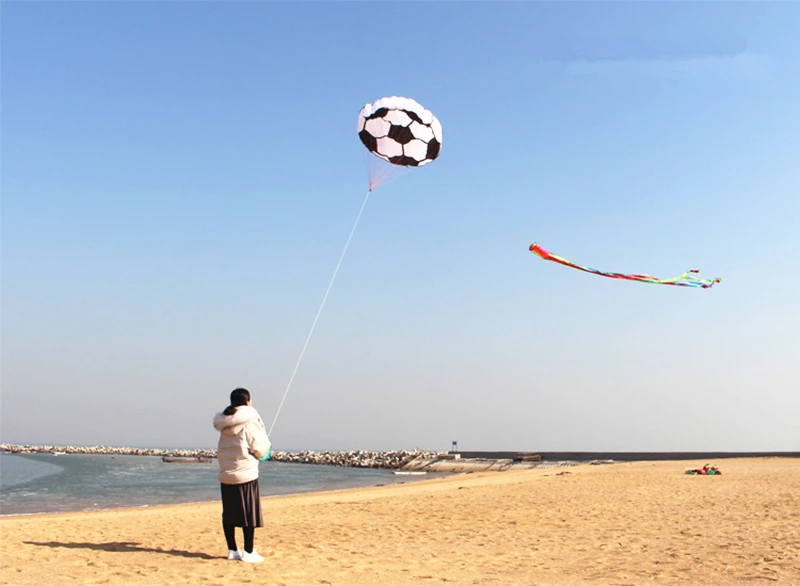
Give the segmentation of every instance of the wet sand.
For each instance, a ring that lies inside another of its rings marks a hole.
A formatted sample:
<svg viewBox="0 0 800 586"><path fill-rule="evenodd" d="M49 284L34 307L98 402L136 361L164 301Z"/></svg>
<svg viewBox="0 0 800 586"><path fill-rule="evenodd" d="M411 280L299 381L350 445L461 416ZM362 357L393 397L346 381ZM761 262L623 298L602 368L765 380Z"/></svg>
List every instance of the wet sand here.
<svg viewBox="0 0 800 586"><path fill-rule="evenodd" d="M217 503L0 519L0 584L7 585L253 585L480 584L512 585L647 584L800 584L800 459L782 458L716 459L722 476L688 476L682 471L705 464L699 461L640 462L552 469L464 474L402 485L263 499L266 528L256 530L256 548L266 559L261 565L229 561L220 523L221 506Z"/></svg>

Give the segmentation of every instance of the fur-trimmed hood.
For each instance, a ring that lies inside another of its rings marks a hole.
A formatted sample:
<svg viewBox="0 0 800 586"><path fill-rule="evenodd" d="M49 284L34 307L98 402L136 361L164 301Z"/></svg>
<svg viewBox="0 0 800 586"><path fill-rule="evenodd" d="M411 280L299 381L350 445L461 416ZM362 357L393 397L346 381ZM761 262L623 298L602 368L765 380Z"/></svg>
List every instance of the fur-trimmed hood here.
<svg viewBox="0 0 800 586"><path fill-rule="evenodd" d="M226 435L237 435L248 422L261 419L259 414L256 409L251 406L239 406L232 415L226 415L223 413L217 413L214 417L213 421L215 429Z"/></svg>

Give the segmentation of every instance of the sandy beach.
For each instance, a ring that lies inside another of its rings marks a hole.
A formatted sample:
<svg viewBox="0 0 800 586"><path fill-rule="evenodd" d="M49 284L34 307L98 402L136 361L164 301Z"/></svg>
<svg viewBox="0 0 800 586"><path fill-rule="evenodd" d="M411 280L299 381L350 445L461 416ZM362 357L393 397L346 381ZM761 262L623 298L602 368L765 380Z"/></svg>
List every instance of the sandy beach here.
<svg viewBox="0 0 800 586"><path fill-rule="evenodd" d="M530 585L627 584L800 584L800 460L787 458L717 460L722 476L688 476L682 471L706 462L647 462L511 472L466 474L403 485L263 499L266 527L256 531L256 548L266 559L261 565L227 561L218 503L70 514L0 518L0 585L218 585L251 584L265 585L464 584Z"/></svg>

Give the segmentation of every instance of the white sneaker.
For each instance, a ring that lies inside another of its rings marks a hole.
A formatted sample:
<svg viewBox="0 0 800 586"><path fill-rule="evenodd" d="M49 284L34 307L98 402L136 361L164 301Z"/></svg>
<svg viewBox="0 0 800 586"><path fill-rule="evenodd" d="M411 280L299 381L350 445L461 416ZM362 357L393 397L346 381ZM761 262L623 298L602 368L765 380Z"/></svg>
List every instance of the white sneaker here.
<svg viewBox="0 0 800 586"><path fill-rule="evenodd" d="M264 561L264 558L257 553L255 549L250 553L242 550L240 560L245 562L252 563L259 563Z"/></svg>
<svg viewBox="0 0 800 586"><path fill-rule="evenodd" d="M237 560L237 561L242 559L243 550L239 549L235 550L229 550L227 558L229 560Z"/></svg>

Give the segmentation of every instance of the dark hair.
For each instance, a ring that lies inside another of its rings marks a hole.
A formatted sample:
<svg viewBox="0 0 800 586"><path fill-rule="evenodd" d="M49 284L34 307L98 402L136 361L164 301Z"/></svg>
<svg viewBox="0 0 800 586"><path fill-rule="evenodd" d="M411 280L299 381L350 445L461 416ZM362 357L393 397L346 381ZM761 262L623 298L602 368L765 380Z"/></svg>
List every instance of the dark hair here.
<svg viewBox="0 0 800 586"><path fill-rule="evenodd" d="M246 405L251 398L249 391L243 388L235 388L230 395L230 404L223 412L224 415L231 415L236 412L238 407Z"/></svg>

